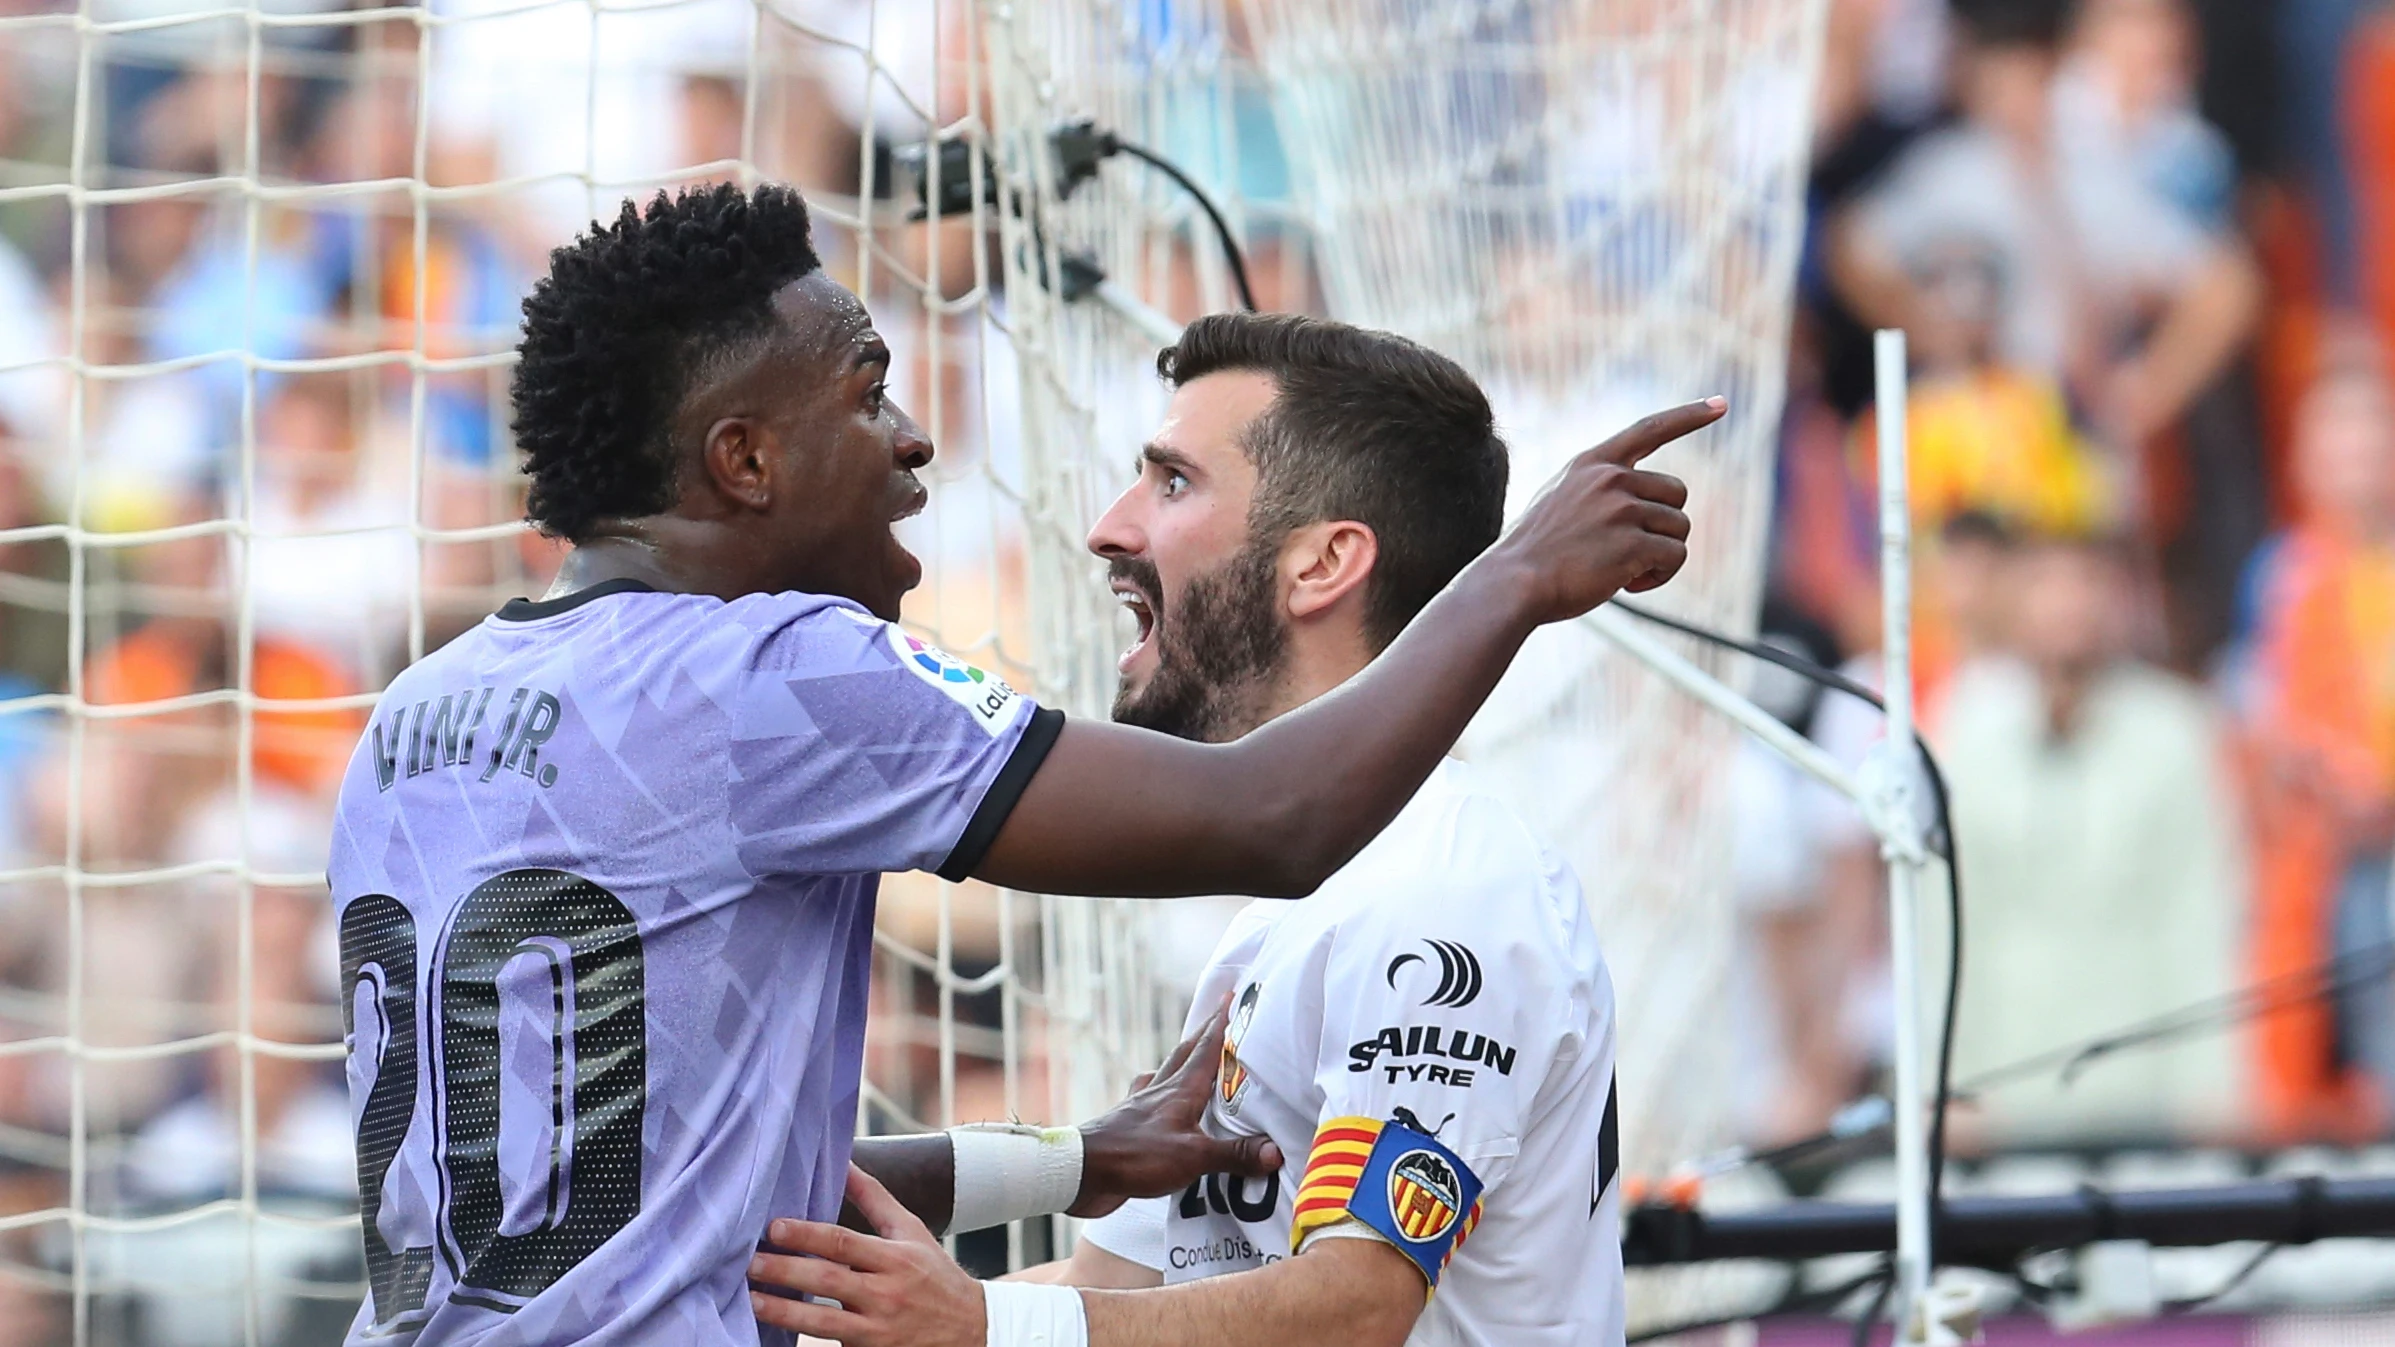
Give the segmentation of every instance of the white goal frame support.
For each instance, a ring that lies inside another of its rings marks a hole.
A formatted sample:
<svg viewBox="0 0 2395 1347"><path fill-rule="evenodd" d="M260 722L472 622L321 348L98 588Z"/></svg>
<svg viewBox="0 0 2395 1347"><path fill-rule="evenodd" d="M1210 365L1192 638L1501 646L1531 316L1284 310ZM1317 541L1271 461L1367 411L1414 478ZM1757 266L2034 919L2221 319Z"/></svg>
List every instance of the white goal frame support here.
<svg viewBox="0 0 2395 1347"><path fill-rule="evenodd" d="M1930 1306L1929 1092L1925 1090L1917 903L1929 845L1913 793L1918 780L1911 629L1911 529L1907 464L1907 344L1904 331L1888 329L1875 333L1875 389L1886 734L1883 754L1855 773L1806 738L1648 633L1621 611L1602 606L1583 619L1587 625L1699 702L1728 718L1794 765L1856 804L1879 840L1888 875L1888 916L1894 1007L1892 1108L1896 1175L1895 1342L1912 1347L1939 1347L1962 1340Z"/></svg>
<svg viewBox="0 0 2395 1347"><path fill-rule="evenodd" d="M1893 1001L1893 1122L1896 1180L1895 1309L1898 1345L1938 1347L1963 1340L1930 1309L1929 1111L1933 1104L1924 1079L1918 900L1929 845L1913 793L1918 780L1911 629L1912 590L1907 417L1907 341L1902 329L1875 333L1875 394L1886 729L1883 754L1857 773L1750 700L1678 654L1618 609L1601 606L1582 621L1702 704L1728 718L1785 759L1857 805L1879 841L1888 876L1887 894Z"/></svg>
<svg viewBox="0 0 2395 1347"><path fill-rule="evenodd" d="M1898 1343L1923 1343L1950 1338L1929 1324L1927 1293L1931 1275L1927 1096L1922 1081L1921 969L1917 907L1920 873L1927 859L1910 797L1916 772L1898 769L1884 774L1882 783L1892 807L1873 820L1887 865L1890 957L1894 999L1893 1072L1897 1232L1895 1265ZM1911 534L1909 505L1907 341L1902 329L1882 329L1875 334L1875 386L1883 623L1883 692L1886 708L1886 739L1894 761L1909 769L1917 757L1911 628Z"/></svg>

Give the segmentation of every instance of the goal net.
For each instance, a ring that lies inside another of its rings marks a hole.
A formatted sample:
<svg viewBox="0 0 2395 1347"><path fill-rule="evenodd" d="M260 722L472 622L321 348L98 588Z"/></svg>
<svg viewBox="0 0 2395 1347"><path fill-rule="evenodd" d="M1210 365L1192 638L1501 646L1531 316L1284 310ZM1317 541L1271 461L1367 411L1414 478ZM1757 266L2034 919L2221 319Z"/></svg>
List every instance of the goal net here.
<svg viewBox="0 0 2395 1347"><path fill-rule="evenodd" d="M1057 486L1106 479L1154 409L1151 325L1100 296L1068 304L1041 281L1077 253L1149 306L1180 313L1234 302L1202 214L1185 191L1129 162L1061 200L1048 129L1084 115L1175 160L1216 194L1263 276L1267 307L1316 307L1347 321L1401 332L1456 357L1488 387L1512 449L1515 510L1573 454L1646 412L1716 392L1731 400L1726 422L1658 460L1692 484L1693 556L1656 605L1724 631L1751 631L1759 597L1824 6L1815 0L1568 0L1543 4L1345 0L1305 4L1126 6L1095 0L1055 0L993 9L991 52L1000 164L1042 228L1005 214L1008 324L1024 369L1028 439L1061 459L1036 477ZM1590 630L1570 627L1538 635L1468 735L1463 751L1575 862L1601 924L1624 1023L1620 1069L1625 1170L1654 1174L1727 1141L1735 1098L1726 992L1733 957L1723 787L1735 730ZM1632 1315L1684 1317L1715 1274L1648 1275ZM1093 571L1069 536L1048 610L1097 595ZM1725 677L1708 652L1680 651Z"/></svg>
<svg viewBox="0 0 2395 1347"><path fill-rule="evenodd" d="M906 619L930 639L1077 714L1103 714L1125 632L1081 539L1162 410L1152 355L1171 322L1235 302L1229 274L1186 193L1122 161L1067 192L1047 133L1082 116L1173 159L1220 202L1267 303L1399 330L1456 355L1496 397L1525 497L1571 453L1655 406L1723 392L1733 417L1663 465L1692 480L1697 554L1662 604L1733 631L1754 609L1821 0L1344 0L1237 8L1218 0L469 0L355 9L333 0L75 0L0 17L0 726L0 1343L317 1343L338 1336L362 1289L341 1002L321 879L331 787L377 692L398 669L553 573L558 551L524 531L504 401L520 296L552 247L626 198L687 182L789 180L806 190L830 272L863 296L895 353L892 390L939 444L930 508L906 534L928 569ZM1732 1089L1719 1006L1729 964L1718 783L1727 730L1584 630L1543 634L1466 745L1582 870L1620 983L1627 1168L1650 1171L1721 1140ZM890 1130L1009 1115L1063 1119L1101 1109L1170 1042L1199 909L1055 899L907 875L884 886L862 1128ZM960 1247L979 1268L1046 1255L1066 1233L1034 1222ZM912 219L918 179L950 212ZM909 172L907 146L957 144Z"/></svg>

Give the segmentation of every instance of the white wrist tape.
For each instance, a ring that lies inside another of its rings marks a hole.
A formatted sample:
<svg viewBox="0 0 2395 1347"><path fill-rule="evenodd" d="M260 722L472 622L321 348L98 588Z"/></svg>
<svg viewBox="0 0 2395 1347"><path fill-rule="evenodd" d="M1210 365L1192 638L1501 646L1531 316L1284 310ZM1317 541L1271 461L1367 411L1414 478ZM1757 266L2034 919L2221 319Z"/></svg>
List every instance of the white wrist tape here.
<svg viewBox="0 0 2395 1347"><path fill-rule="evenodd" d="M982 1123L948 1129L954 1160L954 1204L946 1233L959 1233L1066 1210L1080 1195L1084 1143L1078 1127L1041 1128L1016 1124Z"/></svg>
<svg viewBox="0 0 2395 1347"><path fill-rule="evenodd" d="M1078 1290L1072 1287L1013 1282L985 1282L986 1347L1088 1347L1089 1337L1084 1304Z"/></svg>

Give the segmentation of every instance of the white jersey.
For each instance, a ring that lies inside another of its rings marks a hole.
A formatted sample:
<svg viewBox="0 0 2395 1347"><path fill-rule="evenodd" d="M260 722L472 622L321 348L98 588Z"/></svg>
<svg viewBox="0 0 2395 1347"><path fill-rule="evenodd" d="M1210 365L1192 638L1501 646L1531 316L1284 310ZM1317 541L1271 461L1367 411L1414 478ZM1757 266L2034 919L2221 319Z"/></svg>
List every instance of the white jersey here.
<svg viewBox="0 0 2395 1347"><path fill-rule="evenodd" d="M1287 1159L1281 1173L1258 1181L1211 1175L1177 1197L1130 1203L1084 1232L1103 1248L1159 1270L1168 1284L1246 1270L1286 1257L1323 1231L1378 1234L1421 1268L1433 1292L1409 1344L1620 1344L1625 1329L1618 1201L1613 990L1575 874L1510 809L1477 787L1462 763L1445 762L1384 832L1308 899L1255 902L1232 921L1199 984L1191 1030L1229 994L1234 1008L1207 1125L1220 1135L1269 1134Z"/></svg>

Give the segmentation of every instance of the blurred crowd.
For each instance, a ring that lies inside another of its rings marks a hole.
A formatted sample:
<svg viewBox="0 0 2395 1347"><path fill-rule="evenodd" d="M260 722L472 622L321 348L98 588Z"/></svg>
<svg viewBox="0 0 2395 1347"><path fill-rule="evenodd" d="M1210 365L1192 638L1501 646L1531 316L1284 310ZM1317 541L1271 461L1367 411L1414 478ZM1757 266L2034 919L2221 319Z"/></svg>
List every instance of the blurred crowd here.
<svg viewBox="0 0 2395 1347"><path fill-rule="evenodd" d="M1870 328L1910 332L1909 481L1917 552L1913 682L1926 736L1945 769L1967 914L1957 1041L1958 1135L1987 1142L2368 1139L2386 1135L2395 1070L2388 875L2395 838L2395 427L2389 391L2395 12L2350 0L1855 0L1835 5L1779 479L1766 631L1776 643L1881 683ZM1867 1082L1886 1052L1885 937L1876 844L1850 809L1758 755L1741 766L1740 803L1757 820L1739 859L1759 1005L1749 1126L1766 1138L1808 1135ZM1851 699L1771 679L1777 711L1849 762L1865 761L1879 722ZM1932 996L1942 992L1945 938L1941 919L1926 944Z"/></svg>
<svg viewBox="0 0 2395 1347"><path fill-rule="evenodd" d="M244 1340L242 1202L299 1220L255 1227L265 1341L332 1341L355 1305L354 1143L338 1048L344 1032L334 935L322 880L333 792L377 690L399 668L515 595L542 593L561 553L523 529L504 398L520 300L555 244L645 185L728 177L741 158L853 217L867 156L921 137L936 30L962 17L929 3L798 3L794 22L753 35L755 9L719 0L595 23L590 8L444 0L429 43L414 15L329 0L268 0L256 58L240 19L195 19L77 41L71 4L0 2L0 730L0 1345L52 1341L68 1332L69 1223L8 1220L70 1205L108 1220L197 1212L157 1230L88 1229L82 1236L96 1341L203 1343ZM897 1114L932 1110L938 1045L906 1014L885 1017ZM212 9L180 0L101 0L83 9L99 21L166 19ZM912 404L973 375L952 357L898 372ZM856 236L827 225L816 242L844 281L859 285ZM923 305L882 304L895 340ZM884 994L910 1007L917 989L902 964ZM974 908L960 926L978 950L991 923ZM47 693L82 699L90 713L68 718ZM881 85L867 78L867 50L888 56ZM946 423L969 442L977 420L951 411ZM1004 1113L997 1083L974 1116ZM61 187L92 191L78 212Z"/></svg>
<svg viewBox="0 0 2395 1347"><path fill-rule="evenodd" d="M503 396L518 301L553 245L636 183L760 172L799 183L832 222L855 219L859 182L889 180L889 150L965 108L966 6L934 0L793 0L770 26L732 0L645 14L446 0L429 44L411 19L341 22L343 0L273 0L254 82L244 24L206 19L78 41L68 26L0 27L0 619L0 1217L67 1204L127 1216L231 1196L337 1212L350 1201L353 1162L343 1079L322 1052L233 1052L226 1040L335 1044L343 1023L320 876L331 792L375 690L404 662L552 574L557 549L520 531ZM2388 974L2395 783L2395 7L2350 0L1832 0L1771 540L1766 639L1874 685L1881 673L1869 330L1910 331L1917 701L1947 779L1969 919L1956 1060L1963 1141L2379 1139L2395 1117L2395 1000ZM1853 810L1759 750L1736 773L1747 1130L1768 1141L1813 1133L1882 1070L1889 1024L1878 846ZM958 294L976 270L969 234L818 229L833 274L862 288L904 359L894 382L920 417L936 404L945 478L1005 459L1005 368L976 314L932 314L885 259L906 255ZM904 957L886 961L873 1067L883 1121L1037 1109L1044 1084L997 1070L998 994L948 994ZM897 943L988 969L1024 906L894 882L883 920ZM1767 677L1757 696L1841 759L1867 758L1879 720L1853 698ZM0 1276L0 1344L44 1340L54 1296ZM0 1236L0 1262L57 1268L56 1224ZM951 627L987 630L1003 605L933 577ZM1313 302L1269 242L1256 269L1266 307ZM93 15L127 20L196 11L182 0L102 0ZM1240 193L1286 192L1268 151L1243 161ZM946 1003L963 1063L944 1072L936 1011ZM160 1340L212 1341L216 1321L199 1316ZM343 1256L297 1242L287 1274ZM63 13L40 0L0 0L0 17ZM42 1039L92 1045L79 1071ZM301 704L243 719L245 697ZM1240 137L1271 137L1242 104Z"/></svg>

